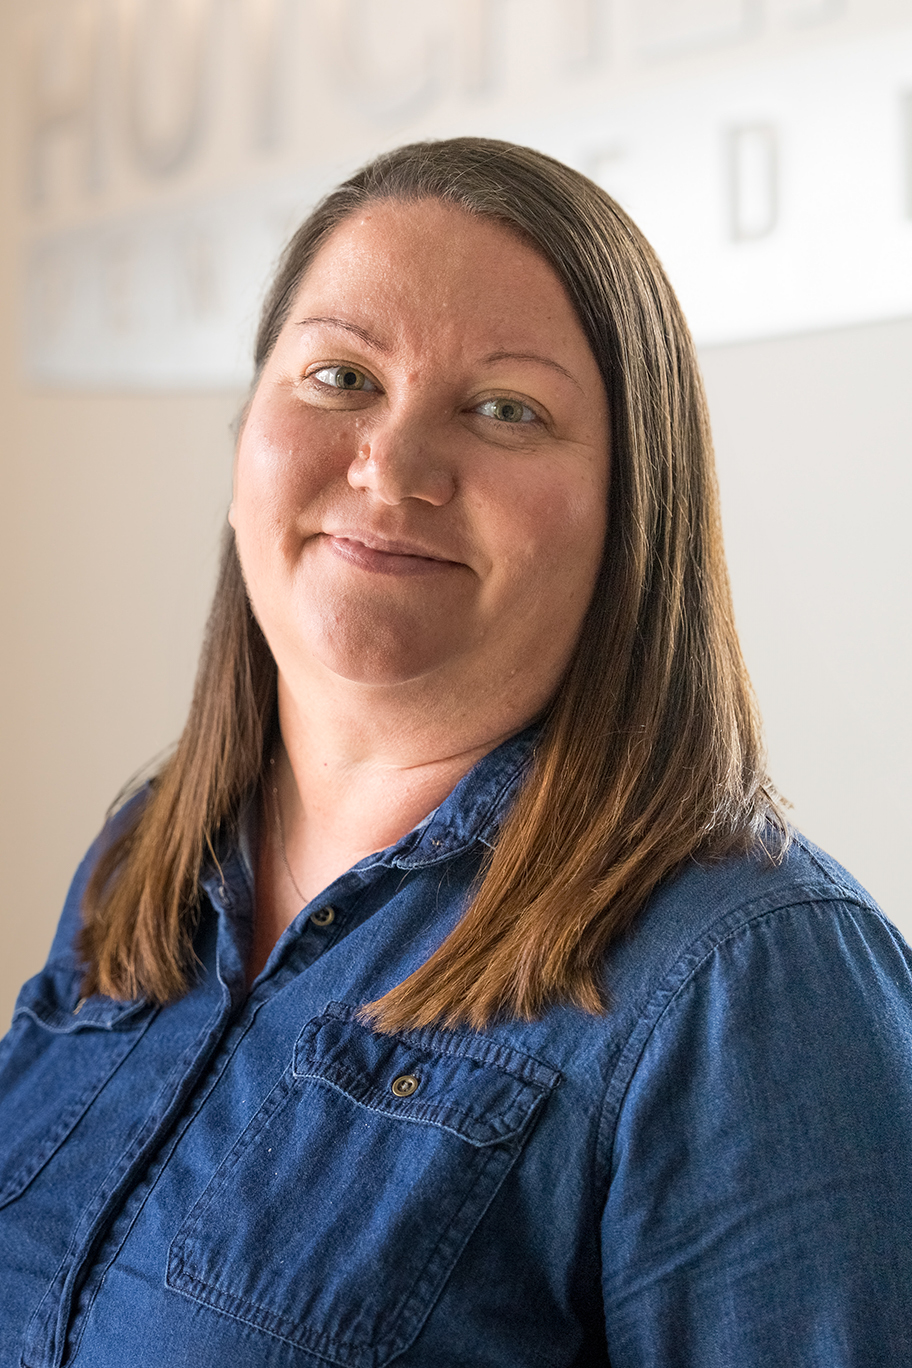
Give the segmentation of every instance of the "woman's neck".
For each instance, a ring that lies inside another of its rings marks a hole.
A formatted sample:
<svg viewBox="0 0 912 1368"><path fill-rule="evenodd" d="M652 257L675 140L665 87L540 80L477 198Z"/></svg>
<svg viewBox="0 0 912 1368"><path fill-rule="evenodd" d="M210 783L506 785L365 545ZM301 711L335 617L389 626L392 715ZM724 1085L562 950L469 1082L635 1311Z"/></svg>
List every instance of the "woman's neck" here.
<svg viewBox="0 0 912 1368"><path fill-rule="evenodd" d="M279 737L266 773L257 862L257 897L255 939L250 962L250 981L260 971L274 943L302 908L361 858L394 844L439 806L473 765L520 727L494 730L454 728L452 710L442 709L416 723L412 716L403 724L388 712L371 715L369 709L351 712L342 705L321 708L319 695L310 697L304 710L279 677Z"/></svg>

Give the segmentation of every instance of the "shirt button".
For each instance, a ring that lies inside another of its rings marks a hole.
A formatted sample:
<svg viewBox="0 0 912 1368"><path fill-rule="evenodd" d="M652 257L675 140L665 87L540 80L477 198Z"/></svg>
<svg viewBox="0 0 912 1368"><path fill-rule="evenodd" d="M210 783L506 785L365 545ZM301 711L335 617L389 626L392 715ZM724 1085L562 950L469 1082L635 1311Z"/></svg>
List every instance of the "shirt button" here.
<svg viewBox="0 0 912 1368"><path fill-rule="evenodd" d="M391 1084L391 1091L398 1097L407 1097L412 1095L419 1087L419 1080L415 1075L409 1074L404 1074L397 1077Z"/></svg>
<svg viewBox="0 0 912 1368"><path fill-rule="evenodd" d="M330 925L334 921L335 915L334 907L327 906L311 914L309 919L311 923L318 927L325 927Z"/></svg>

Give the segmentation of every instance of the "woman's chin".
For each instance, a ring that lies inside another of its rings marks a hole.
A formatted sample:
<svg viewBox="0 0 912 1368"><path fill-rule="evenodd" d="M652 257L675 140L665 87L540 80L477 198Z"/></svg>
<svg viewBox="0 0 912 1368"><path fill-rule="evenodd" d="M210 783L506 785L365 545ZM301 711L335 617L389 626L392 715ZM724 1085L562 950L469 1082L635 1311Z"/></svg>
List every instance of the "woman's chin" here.
<svg viewBox="0 0 912 1368"><path fill-rule="evenodd" d="M439 630L430 633L417 631L384 633L375 629L363 632L337 629L330 634L321 634L321 639L314 643L313 659L327 674L352 683L378 687L393 687L415 682L446 671L448 663L456 667L456 657L460 654L455 642L444 637Z"/></svg>

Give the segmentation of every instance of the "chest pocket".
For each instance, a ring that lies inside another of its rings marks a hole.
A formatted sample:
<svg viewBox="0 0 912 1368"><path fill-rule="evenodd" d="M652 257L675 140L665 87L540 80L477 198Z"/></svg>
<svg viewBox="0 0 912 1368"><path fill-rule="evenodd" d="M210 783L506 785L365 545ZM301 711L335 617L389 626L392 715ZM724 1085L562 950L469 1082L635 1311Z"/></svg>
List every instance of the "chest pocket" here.
<svg viewBox="0 0 912 1368"><path fill-rule="evenodd" d="M120 1002L105 998L91 998L79 1005L77 979L70 970L59 974L46 970L25 984L17 1002L10 1031L0 1048L0 1208L18 1198L71 1134L113 1073L132 1050L155 1013L144 1001Z"/></svg>
<svg viewBox="0 0 912 1368"><path fill-rule="evenodd" d="M355 1008L331 1003L325 1013L308 1023L296 1043L292 1065L228 1155L176 1237L169 1256L168 1283L173 1289L347 1368L380 1368L413 1342L462 1251L521 1150L539 1108L560 1079L555 1070L498 1042L431 1029L390 1036L376 1034L357 1020Z"/></svg>

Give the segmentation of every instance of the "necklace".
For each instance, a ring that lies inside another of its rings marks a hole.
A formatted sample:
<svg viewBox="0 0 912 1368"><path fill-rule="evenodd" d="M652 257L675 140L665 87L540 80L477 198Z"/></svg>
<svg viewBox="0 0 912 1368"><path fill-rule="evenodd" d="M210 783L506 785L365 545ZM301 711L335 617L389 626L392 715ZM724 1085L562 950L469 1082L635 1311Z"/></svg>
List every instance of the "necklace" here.
<svg viewBox="0 0 912 1368"><path fill-rule="evenodd" d="M275 773L275 758L273 755L270 759L271 781L271 789L273 797L275 822L283 864L293 888L300 902L300 906L304 907L308 901L298 886L288 860L281 811Z"/></svg>

